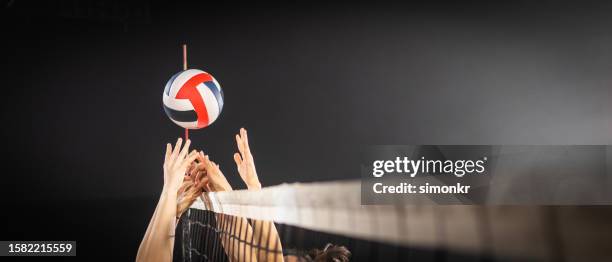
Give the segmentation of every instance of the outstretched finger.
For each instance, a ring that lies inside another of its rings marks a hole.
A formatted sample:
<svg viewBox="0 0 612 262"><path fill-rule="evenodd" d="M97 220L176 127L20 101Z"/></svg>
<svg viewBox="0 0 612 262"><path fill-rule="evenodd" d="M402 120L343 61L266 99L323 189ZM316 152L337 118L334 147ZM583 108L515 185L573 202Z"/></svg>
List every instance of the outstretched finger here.
<svg viewBox="0 0 612 262"><path fill-rule="evenodd" d="M243 145L246 151L248 151L250 150L249 146L247 130L245 128L241 128L240 132L241 132L242 137Z"/></svg>
<svg viewBox="0 0 612 262"><path fill-rule="evenodd" d="M240 134L242 134L242 145L244 152L245 156L243 157L250 157L251 155L251 148L249 145L249 136L247 133L246 129L242 128L240 130Z"/></svg>
<svg viewBox="0 0 612 262"><path fill-rule="evenodd" d="M166 148L165 155L164 164L167 164L170 157L172 151L172 147L170 143L167 143Z"/></svg>
<svg viewBox="0 0 612 262"><path fill-rule="evenodd" d="M214 179L219 177L221 173L219 168L217 164L214 161L210 160L208 162L207 170L209 170L208 174L210 174L212 179Z"/></svg>
<svg viewBox="0 0 612 262"><path fill-rule="evenodd" d="M180 167L186 169L188 166L190 164L196 159L197 155L197 151L193 150L188 156L183 159Z"/></svg>
<svg viewBox="0 0 612 262"><path fill-rule="evenodd" d="M207 155L201 154L200 155L198 158L201 162L204 168L207 169L209 165L210 160L209 159Z"/></svg>
<svg viewBox="0 0 612 262"><path fill-rule="evenodd" d="M170 157L170 159L173 163L175 161L180 151L182 143L182 138L179 137L177 140L176 144L174 148Z"/></svg>
<svg viewBox="0 0 612 262"><path fill-rule="evenodd" d="M214 176L216 175L213 168L214 168L214 162L211 161L208 156L205 157L205 161L204 163L207 171L207 175L210 176Z"/></svg>
<svg viewBox="0 0 612 262"><path fill-rule="evenodd" d="M240 155L241 154L235 153L234 155L234 159L237 166L240 166L241 165L243 160L242 159Z"/></svg>
<svg viewBox="0 0 612 262"><path fill-rule="evenodd" d="M203 151L199 151L198 154L197 159L199 162L203 162L204 161L204 157L205 155Z"/></svg>
<svg viewBox="0 0 612 262"><path fill-rule="evenodd" d="M236 141L238 149L240 153L240 154L244 155L244 151L243 142L241 137L240 134L236 134Z"/></svg>
<svg viewBox="0 0 612 262"><path fill-rule="evenodd" d="M179 160L183 160L185 158L189 151L189 149L191 142L189 139L187 139L177 159Z"/></svg>

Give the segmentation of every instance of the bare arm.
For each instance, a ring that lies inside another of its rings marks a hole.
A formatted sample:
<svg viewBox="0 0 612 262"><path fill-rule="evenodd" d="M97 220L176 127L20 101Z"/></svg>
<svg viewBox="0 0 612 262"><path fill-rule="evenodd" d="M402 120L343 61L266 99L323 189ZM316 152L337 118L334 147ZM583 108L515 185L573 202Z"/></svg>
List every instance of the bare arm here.
<svg viewBox="0 0 612 262"><path fill-rule="evenodd" d="M251 261L256 262L257 260L254 249L250 248L247 243L250 243L253 238L253 229L245 218L218 213L215 214L217 229L221 232L226 232L220 236L222 245L230 261ZM201 153L197 159L202 162L206 171L208 179L208 185L205 187L210 191L232 191L232 187L220 170L219 166Z"/></svg>
<svg viewBox="0 0 612 262"><path fill-rule="evenodd" d="M255 244L273 252L257 252L258 258L261 261L283 261L282 247L280 239L274 223L271 221L255 220L253 227ZM243 128L241 128L240 133L236 135L236 140L239 153L234 153L234 159L236 163L239 174L249 190L261 190L261 185L256 170L253 156L250 150L247 131Z"/></svg>
<svg viewBox="0 0 612 262"><path fill-rule="evenodd" d="M253 238L253 229L245 218L222 214L216 214L217 224L217 228L222 232L226 232L227 234L221 236L222 244L227 255L230 259L230 261L245 261L254 262L258 261L256 254L257 250L252 248L249 244Z"/></svg>
<svg viewBox="0 0 612 262"><path fill-rule="evenodd" d="M142 241L139 247L136 259L138 261L143 261L143 256L148 253L149 253L151 240L151 232L153 227L156 222L158 214L159 206L159 202L161 202L161 198L160 198L150 222L148 226Z"/></svg>
<svg viewBox="0 0 612 262"><path fill-rule="evenodd" d="M174 150L169 143L167 146L164 167L164 186L158 204L141 243L137 254L136 261L172 261L174 242L174 233L176 224L177 208L177 197L179 188L183 181L185 172L189 164L195 160L197 154L194 152L187 154L190 143L189 139L181 150L182 139L179 138Z"/></svg>
<svg viewBox="0 0 612 262"><path fill-rule="evenodd" d="M158 212L155 213L149 225L150 229L145 236L139 248L136 261L171 261L173 254L175 222L176 200L176 193L172 194L171 192L163 192L158 204Z"/></svg>

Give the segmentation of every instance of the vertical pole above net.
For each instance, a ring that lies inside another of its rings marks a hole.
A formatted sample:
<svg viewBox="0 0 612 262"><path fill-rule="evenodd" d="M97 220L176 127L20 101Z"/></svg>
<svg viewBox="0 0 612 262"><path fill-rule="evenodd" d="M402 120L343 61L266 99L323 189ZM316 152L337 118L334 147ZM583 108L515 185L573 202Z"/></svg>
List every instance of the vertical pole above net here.
<svg viewBox="0 0 612 262"><path fill-rule="evenodd" d="M184 44L182 45L183 55L183 70L187 70L187 48L186 44ZM186 127L185 130L185 141L189 139L189 131Z"/></svg>

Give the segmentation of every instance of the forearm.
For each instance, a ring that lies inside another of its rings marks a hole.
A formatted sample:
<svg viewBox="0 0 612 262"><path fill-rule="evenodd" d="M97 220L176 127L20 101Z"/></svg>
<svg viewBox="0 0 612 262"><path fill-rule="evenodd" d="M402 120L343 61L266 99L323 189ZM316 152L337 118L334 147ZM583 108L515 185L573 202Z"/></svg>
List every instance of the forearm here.
<svg viewBox="0 0 612 262"><path fill-rule="evenodd" d="M269 251L270 252L264 252L258 253L258 259L261 261L283 261L282 247L280 239L274 223L270 221L256 220L255 221L253 226L254 230L254 236L256 240L257 245Z"/></svg>
<svg viewBox="0 0 612 262"><path fill-rule="evenodd" d="M159 200L149 224L148 225L144 236L143 239L140 244L137 255L136 260L137 261L145 261L146 255L149 251L150 244L151 234L152 229L156 221L160 200L161 202L161 196Z"/></svg>
<svg viewBox="0 0 612 262"><path fill-rule="evenodd" d="M283 261L282 247L280 239L274 223L271 221L258 220L254 220L254 224L253 226L255 243L259 246L269 251L270 252L258 252L257 255L258 260L263 261ZM256 176L247 185L248 190L261 190L261 184Z"/></svg>
<svg viewBox="0 0 612 262"><path fill-rule="evenodd" d="M218 230L227 234L223 235L220 235L221 241L225 251L230 261L250 261L257 262L256 254L257 250L251 246L253 244L253 230L247 219L223 214L217 214L216 217Z"/></svg>
<svg viewBox="0 0 612 262"><path fill-rule="evenodd" d="M146 234L139 249L137 257L137 261L171 261L174 244L174 237L176 213L176 205L177 201L176 192L164 189L160 198L157 208L149 225L148 235Z"/></svg>

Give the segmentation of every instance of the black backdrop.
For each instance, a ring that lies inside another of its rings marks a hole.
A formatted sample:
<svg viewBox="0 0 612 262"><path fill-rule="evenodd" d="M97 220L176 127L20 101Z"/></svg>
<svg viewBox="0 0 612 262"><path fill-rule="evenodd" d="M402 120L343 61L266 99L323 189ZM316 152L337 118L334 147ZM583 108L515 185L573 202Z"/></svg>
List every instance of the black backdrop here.
<svg viewBox="0 0 612 262"><path fill-rule="evenodd" d="M1 180L2 240L77 240L79 256L111 257L132 260L162 186L162 158L164 145L184 132L167 119L161 107L162 88L170 76L181 69L181 43L189 44L189 66L211 72L223 86L226 102L220 119L207 129L190 133L195 146L206 151L219 163L235 188L241 188L232 159L234 148L233 134L242 126L248 128L262 184L358 178L358 147L370 144L610 144L612 140L611 100L612 68L612 6L601 1L587 4L530 1L492 4L486 2L397 4L221 4L132 1L47 1L2 1L2 113L3 170Z"/></svg>

